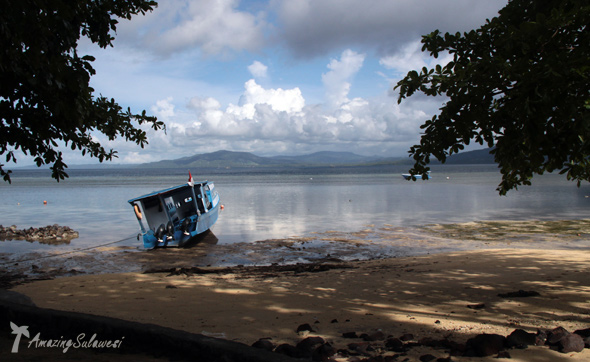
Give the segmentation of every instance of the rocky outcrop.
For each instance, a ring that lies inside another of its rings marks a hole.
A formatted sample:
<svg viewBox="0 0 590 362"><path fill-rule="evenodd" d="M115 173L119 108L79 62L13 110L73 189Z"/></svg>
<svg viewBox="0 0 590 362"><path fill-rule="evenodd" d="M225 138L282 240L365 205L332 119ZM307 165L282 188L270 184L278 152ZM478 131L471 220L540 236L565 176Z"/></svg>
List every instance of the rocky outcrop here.
<svg viewBox="0 0 590 362"><path fill-rule="evenodd" d="M78 238L79 233L67 226L62 226L56 224L38 228L31 227L27 229L18 229L16 225L14 225L7 227L0 225L0 241L9 240L25 240L30 242L37 241L46 244L60 244L69 243L73 238Z"/></svg>

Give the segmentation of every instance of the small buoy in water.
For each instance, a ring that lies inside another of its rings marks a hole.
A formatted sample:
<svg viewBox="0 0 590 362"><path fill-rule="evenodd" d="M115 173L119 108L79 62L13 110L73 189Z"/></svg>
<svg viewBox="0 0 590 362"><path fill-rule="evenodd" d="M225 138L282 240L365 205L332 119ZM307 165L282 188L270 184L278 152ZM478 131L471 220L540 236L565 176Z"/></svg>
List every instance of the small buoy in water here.
<svg viewBox="0 0 590 362"><path fill-rule="evenodd" d="M221 211L222 210L224 209L224 205L222 204L220 207Z"/></svg>
<svg viewBox="0 0 590 362"><path fill-rule="evenodd" d="M45 199L43 202L44 205L47 205L47 201Z"/></svg>

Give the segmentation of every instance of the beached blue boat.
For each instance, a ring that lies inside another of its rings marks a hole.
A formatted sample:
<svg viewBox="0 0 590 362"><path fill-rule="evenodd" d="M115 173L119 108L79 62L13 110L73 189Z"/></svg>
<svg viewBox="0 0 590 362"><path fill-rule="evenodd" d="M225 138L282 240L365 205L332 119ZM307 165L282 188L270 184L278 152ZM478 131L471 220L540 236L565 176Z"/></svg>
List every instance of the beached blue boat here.
<svg viewBox="0 0 590 362"><path fill-rule="evenodd" d="M220 203L220 198L213 183L208 181L194 182L189 172L189 183L154 192L132 199L128 201L133 207L140 226L144 247L150 249L157 247L182 246L196 236L210 229L217 221L220 211L223 207Z"/></svg>
<svg viewBox="0 0 590 362"><path fill-rule="evenodd" d="M412 175L408 173L406 174L402 174L402 177L407 180L411 180L412 179ZM423 179L422 174L417 174L413 176L417 179ZM433 178L432 177L430 174L430 172L429 170L426 178L424 178L426 180Z"/></svg>

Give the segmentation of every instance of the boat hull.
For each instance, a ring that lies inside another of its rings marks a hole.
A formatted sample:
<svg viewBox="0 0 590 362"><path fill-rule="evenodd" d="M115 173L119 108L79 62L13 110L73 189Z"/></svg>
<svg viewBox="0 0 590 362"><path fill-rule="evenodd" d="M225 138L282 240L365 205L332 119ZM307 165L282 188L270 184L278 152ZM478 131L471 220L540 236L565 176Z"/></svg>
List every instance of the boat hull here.
<svg viewBox="0 0 590 362"><path fill-rule="evenodd" d="M181 247L188 243L199 235L211 229L216 222L219 216L220 207L219 203L206 213L199 216L191 217L190 226L186 232L181 230L180 226L175 226L174 235L165 237L160 240L156 237L153 230L149 230L142 235L143 247L147 249L152 249L160 247Z"/></svg>
<svg viewBox="0 0 590 362"><path fill-rule="evenodd" d="M154 192L132 199L128 201L133 207L140 226L142 239L144 248L149 249L160 247L183 246L197 236L211 229L217 220L221 209L220 198L213 183L208 181L194 183L191 178L189 183Z"/></svg>
<svg viewBox="0 0 590 362"><path fill-rule="evenodd" d="M427 180L432 178L432 176L430 176L430 173L428 173L426 178L423 178L423 176L419 174L414 175L414 178L417 180L422 179ZM412 175L410 174L402 174L402 177L406 180L412 180Z"/></svg>

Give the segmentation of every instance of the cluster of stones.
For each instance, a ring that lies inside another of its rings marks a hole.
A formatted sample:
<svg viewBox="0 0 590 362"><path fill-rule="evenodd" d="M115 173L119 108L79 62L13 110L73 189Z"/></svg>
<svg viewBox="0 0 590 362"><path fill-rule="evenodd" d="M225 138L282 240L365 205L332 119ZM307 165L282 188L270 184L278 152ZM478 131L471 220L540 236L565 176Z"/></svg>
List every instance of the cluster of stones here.
<svg viewBox="0 0 590 362"><path fill-rule="evenodd" d="M264 338L257 341L252 346L292 357L314 361L329 361L346 359L350 362L371 362L398 361L414 347L427 347L437 350L444 350L448 357L437 357L431 354L425 354L419 357L421 362L453 362L452 356L477 357L496 356L496 358L510 358L509 350L514 348L523 349L533 346L548 346L563 353L581 352L585 348L590 348L590 328L571 333L562 327L551 330L539 330L535 334L520 329L514 330L508 337L495 334L480 334L470 339L465 343L458 343L446 339L438 340L427 338L417 340L411 333L398 337L388 336L380 330L369 334L365 333L359 335L355 332L349 332L343 333L342 337L351 341L345 349L338 349L321 337L315 336L309 336L303 339L296 345L285 344L275 345L269 338ZM297 334L305 336L314 329L308 324L303 324L297 328Z"/></svg>
<svg viewBox="0 0 590 362"><path fill-rule="evenodd" d="M19 229L14 225L7 227L0 226L0 240L25 240L29 241L52 242L68 241L78 237L79 233L66 226L61 226L56 224L38 228L31 227L27 229Z"/></svg>

